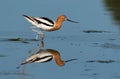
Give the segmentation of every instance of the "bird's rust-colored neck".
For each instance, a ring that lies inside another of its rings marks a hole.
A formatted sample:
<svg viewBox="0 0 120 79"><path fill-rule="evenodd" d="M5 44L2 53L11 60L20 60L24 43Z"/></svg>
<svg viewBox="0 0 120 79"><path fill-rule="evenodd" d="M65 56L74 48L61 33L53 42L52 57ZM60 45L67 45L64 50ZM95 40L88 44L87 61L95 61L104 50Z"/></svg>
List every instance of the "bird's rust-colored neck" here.
<svg viewBox="0 0 120 79"><path fill-rule="evenodd" d="M66 16L65 15L62 15L58 16L58 17L53 27L50 31L52 31L60 29L62 25L62 22L66 20Z"/></svg>
<svg viewBox="0 0 120 79"><path fill-rule="evenodd" d="M59 52L55 50L49 49L46 50L49 51L52 55L53 53L55 61L58 66L64 66L65 64L66 63L62 60L61 59Z"/></svg>

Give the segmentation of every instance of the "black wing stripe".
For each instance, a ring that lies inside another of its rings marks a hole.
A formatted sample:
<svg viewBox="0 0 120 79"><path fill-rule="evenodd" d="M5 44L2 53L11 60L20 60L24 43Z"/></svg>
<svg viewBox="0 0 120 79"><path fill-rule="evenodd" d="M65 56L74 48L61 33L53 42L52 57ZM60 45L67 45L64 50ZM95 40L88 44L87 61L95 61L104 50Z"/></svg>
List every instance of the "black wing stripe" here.
<svg viewBox="0 0 120 79"><path fill-rule="evenodd" d="M26 15L22 15L32 21L33 21L35 20L31 18L34 18Z"/></svg>
<svg viewBox="0 0 120 79"><path fill-rule="evenodd" d="M53 24L54 24L54 22L48 18L44 17L39 17L41 18L48 21L49 22Z"/></svg>
<svg viewBox="0 0 120 79"><path fill-rule="evenodd" d="M46 23L45 23L34 18L33 19L39 24L43 24L47 26L52 26L54 25L50 25Z"/></svg>

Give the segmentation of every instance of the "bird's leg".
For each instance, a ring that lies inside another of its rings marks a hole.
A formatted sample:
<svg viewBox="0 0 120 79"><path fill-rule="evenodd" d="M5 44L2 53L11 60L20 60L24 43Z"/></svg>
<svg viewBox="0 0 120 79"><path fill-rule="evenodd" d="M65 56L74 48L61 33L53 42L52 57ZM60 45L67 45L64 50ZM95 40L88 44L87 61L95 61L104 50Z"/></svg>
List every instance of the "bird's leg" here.
<svg viewBox="0 0 120 79"><path fill-rule="evenodd" d="M41 42L41 46L39 47L43 48L44 47L44 43L43 39L39 42ZM36 43L38 47L39 45L38 41L37 40Z"/></svg>
<svg viewBox="0 0 120 79"><path fill-rule="evenodd" d="M41 32L42 41L43 41L45 36L44 33Z"/></svg>
<svg viewBox="0 0 120 79"><path fill-rule="evenodd" d="M31 29L36 28L37 28L37 27L33 25L33 26L30 27Z"/></svg>
<svg viewBox="0 0 120 79"><path fill-rule="evenodd" d="M37 32L36 39L37 41L38 39L38 35L39 35L37 30L33 29L38 27L35 27L34 25L30 27L31 30L35 32Z"/></svg>
<svg viewBox="0 0 120 79"><path fill-rule="evenodd" d="M42 42L44 38L44 33L40 31L38 31L34 29L31 30L37 33L36 38L37 41L40 34L42 38Z"/></svg>
<svg viewBox="0 0 120 79"><path fill-rule="evenodd" d="M39 34L37 32L36 36L36 40L38 40Z"/></svg>
<svg viewBox="0 0 120 79"><path fill-rule="evenodd" d="M37 33L36 36L36 38L37 42L36 40L37 46L39 46L38 39L40 34L41 36L41 41L43 41L44 37L44 33L43 35L42 31L39 31L34 28L38 28L35 26L33 26L31 27L32 31L33 31Z"/></svg>

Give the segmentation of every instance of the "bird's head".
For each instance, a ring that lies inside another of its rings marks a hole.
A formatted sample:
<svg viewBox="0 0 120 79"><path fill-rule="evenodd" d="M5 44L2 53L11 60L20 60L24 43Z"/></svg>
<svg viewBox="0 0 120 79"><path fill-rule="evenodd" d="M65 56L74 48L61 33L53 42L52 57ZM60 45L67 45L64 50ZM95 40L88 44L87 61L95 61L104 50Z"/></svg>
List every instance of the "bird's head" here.
<svg viewBox="0 0 120 79"><path fill-rule="evenodd" d="M62 20L63 21L67 21L75 23L79 23L78 22L68 19L65 15L61 15L57 17L59 18L58 19Z"/></svg>

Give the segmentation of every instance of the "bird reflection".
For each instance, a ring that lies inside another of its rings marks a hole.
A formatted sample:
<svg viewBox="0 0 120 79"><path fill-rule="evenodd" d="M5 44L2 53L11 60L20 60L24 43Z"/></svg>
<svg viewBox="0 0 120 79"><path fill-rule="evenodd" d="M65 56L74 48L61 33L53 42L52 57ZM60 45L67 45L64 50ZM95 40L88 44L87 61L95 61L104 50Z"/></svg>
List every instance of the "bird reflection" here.
<svg viewBox="0 0 120 79"><path fill-rule="evenodd" d="M62 60L60 54L57 50L51 49L40 49L37 53L32 55L23 62L20 64L22 65L30 63L39 63L37 62L43 63L48 62L52 60L56 60L55 61L58 66L64 66L66 62L72 61L77 59L71 59L66 61Z"/></svg>
<svg viewBox="0 0 120 79"><path fill-rule="evenodd" d="M24 61L20 64L21 66L26 64L30 64L30 63L45 63L45 62L49 62L49 61L54 60L56 62L56 65L57 65L61 67L61 66L64 66L67 62L69 62L69 61L77 60L77 59L62 60L61 58L60 52L56 50L53 49L45 49L41 47L44 46L44 42L43 41L41 41L41 46L39 46L38 48L34 49L35 51L33 52L33 51L30 51L30 54L32 52L31 56L27 58L25 61ZM35 53L34 53L35 52ZM19 67L18 68L19 68Z"/></svg>

